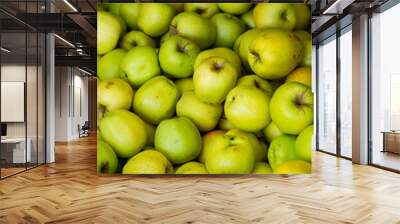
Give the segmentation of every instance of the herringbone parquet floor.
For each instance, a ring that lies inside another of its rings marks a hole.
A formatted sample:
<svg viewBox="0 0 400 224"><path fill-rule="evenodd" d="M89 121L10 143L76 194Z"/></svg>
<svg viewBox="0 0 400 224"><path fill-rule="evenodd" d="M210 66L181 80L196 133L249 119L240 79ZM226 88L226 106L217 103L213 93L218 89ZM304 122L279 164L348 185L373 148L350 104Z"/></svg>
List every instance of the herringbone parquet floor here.
<svg viewBox="0 0 400 224"><path fill-rule="evenodd" d="M12 224L17 223L162 223L170 224L189 223L210 223L214 224L237 223L365 223L378 224L400 223L400 175L381 170L373 167L353 165L348 161L320 153L315 154L313 163L314 171L313 175L275 176L183 177L97 176L95 165L95 138L86 138L85 140L57 145L57 163L40 167L7 179L0 181L0 223Z"/></svg>

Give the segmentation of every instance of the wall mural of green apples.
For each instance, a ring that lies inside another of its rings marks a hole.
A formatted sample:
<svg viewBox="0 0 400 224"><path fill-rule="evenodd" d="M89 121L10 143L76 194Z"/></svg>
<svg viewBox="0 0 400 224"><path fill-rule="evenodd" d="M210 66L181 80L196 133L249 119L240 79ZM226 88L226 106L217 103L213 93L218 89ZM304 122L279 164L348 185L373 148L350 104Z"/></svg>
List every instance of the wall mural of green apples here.
<svg viewBox="0 0 400 224"><path fill-rule="evenodd" d="M311 16L309 5L300 3L99 3L97 19L98 86L98 108L100 113L98 127L97 173L132 174L191 174L211 175L216 174L298 174L311 173L314 124L314 102L311 84L311 57L312 51L310 30Z"/></svg>

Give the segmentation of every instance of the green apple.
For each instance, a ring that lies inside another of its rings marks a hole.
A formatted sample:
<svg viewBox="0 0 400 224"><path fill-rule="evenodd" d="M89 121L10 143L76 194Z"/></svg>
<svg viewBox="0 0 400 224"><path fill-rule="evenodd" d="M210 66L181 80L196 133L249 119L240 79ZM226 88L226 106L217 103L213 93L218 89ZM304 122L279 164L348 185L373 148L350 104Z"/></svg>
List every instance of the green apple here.
<svg viewBox="0 0 400 224"><path fill-rule="evenodd" d="M299 82L307 86L311 87L312 83L312 74L311 67L307 67L309 66L305 67L299 67L292 71L286 78L286 82L292 81Z"/></svg>
<svg viewBox="0 0 400 224"><path fill-rule="evenodd" d="M252 174L272 174L273 172L273 171L269 165L268 163L261 162L257 162L255 165L255 166L253 170Z"/></svg>
<svg viewBox="0 0 400 224"><path fill-rule="evenodd" d="M194 87L192 78L185 78L183 79L178 79L174 82L181 95L185 92L188 91L194 91Z"/></svg>
<svg viewBox="0 0 400 224"><path fill-rule="evenodd" d="M128 160L124 166L122 172L124 174L169 174L173 173L173 167L172 165L163 154L158 151L152 149L148 149L139 153Z"/></svg>
<svg viewBox="0 0 400 224"><path fill-rule="evenodd" d="M296 13L295 9L292 4L288 3L260 3L255 6L253 13L253 17L257 28L265 29L266 28L276 28L280 29L293 30L296 25Z"/></svg>
<svg viewBox="0 0 400 224"><path fill-rule="evenodd" d="M250 9L251 5L251 3L218 3L218 7L223 11L230 14L239 15L244 13Z"/></svg>
<svg viewBox="0 0 400 224"><path fill-rule="evenodd" d="M268 149L268 159L269 163L273 170L274 170L282 164L288 161L298 159L297 154L296 156L295 148L296 136L283 134L285 135L281 136L272 141Z"/></svg>
<svg viewBox="0 0 400 224"><path fill-rule="evenodd" d="M107 111L105 107L103 106L99 106L101 105L97 104L97 128L99 127L103 118L104 118Z"/></svg>
<svg viewBox="0 0 400 224"><path fill-rule="evenodd" d="M233 48L238 55L240 56L242 64L248 69L250 69L250 66L248 60L248 54L250 46L250 45L255 38L259 36L262 32L262 30L258 29L251 29L240 35L236 40Z"/></svg>
<svg viewBox="0 0 400 224"><path fill-rule="evenodd" d="M112 50L115 48L117 44L122 30L118 18L110 13L103 11L99 11L97 14L97 54L102 55L103 55Z"/></svg>
<svg viewBox="0 0 400 224"><path fill-rule="evenodd" d="M119 46L120 44L120 47L128 51L133 48L139 46L148 46L153 48L156 46L154 40L144 33L142 32L133 30L124 35L121 40Z"/></svg>
<svg viewBox="0 0 400 224"><path fill-rule="evenodd" d="M205 160L209 153L211 151L215 148L220 144L219 142L223 141L224 138L222 137L225 135L226 131L220 130L212 130L214 131L207 132L202 138L202 149L200 154L198 158L201 163L205 163Z"/></svg>
<svg viewBox="0 0 400 224"><path fill-rule="evenodd" d="M206 18L210 18L214 15L219 12L219 8L218 8L217 4L213 3L185 3L184 6L185 11L190 12L194 12Z"/></svg>
<svg viewBox="0 0 400 224"><path fill-rule="evenodd" d="M300 41L296 38L292 32L273 29L275 30L268 30L262 33L255 38L250 45L248 53L248 61L251 68L256 74L265 79L279 79L284 77L298 65L302 59L303 55L303 47Z"/></svg>
<svg viewBox="0 0 400 224"><path fill-rule="evenodd" d="M179 98L179 92L174 83L170 80L163 76L158 76L153 78L148 81L138 89L134 97L133 106L134 111L142 118L146 121L154 125L159 123L163 120L172 117L175 112L175 107L177 102Z"/></svg>
<svg viewBox="0 0 400 224"><path fill-rule="evenodd" d="M254 167L255 159L254 151L250 142L247 136L237 132L236 129L232 129L224 134L222 137L213 144L213 148L205 154L205 164L207 171L211 174L248 174L252 172Z"/></svg>
<svg viewBox="0 0 400 224"><path fill-rule="evenodd" d="M251 29L255 28L256 27L253 16L253 10L249 10L240 17L241 19L246 25L248 27Z"/></svg>
<svg viewBox="0 0 400 224"><path fill-rule="evenodd" d="M121 7L121 3L109 3L108 6L108 11L113 14L119 16L120 9Z"/></svg>
<svg viewBox="0 0 400 224"><path fill-rule="evenodd" d="M118 19L121 29L120 37L121 36L123 36L127 31L127 26L125 22L121 17L117 16L115 17Z"/></svg>
<svg viewBox="0 0 400 224"><path fill-rule="evenodd" d="M267 141L270 143L274 140L280 136L284 134L273 121L263 130L263 133Z"/></svg>
<svg viewBox="0 0 400 224"><path fill-rule="evenodd" d="M193 66L196 58L200 51L199 47L192 41L186 38L179 35L174 36L169 38L163 42L160 48L159 53L159 59L162 70L167 73L171 76L175 78L187 78L193 74Z"/></svg>
<svg viewBox="0 0 400 224"><path fill-rule="evenodd" d="M185 117L171 118L173 119L164 120L159 124L156 130L155 137L155 148L162 153L174 164L181 164L190 161L194 159L200 154L201 148L201 137L200 133L193 122L189 119Z"/></svg>
<svg viewBox="0 0 400 224"><path fill-rule="evenodd" d="M147 141L147 137L145 129L145 125L143 121L136 115L126 110L115 110L117 111L108 112L104 118L103 118L99 128L103 138L114 150L118 157L128 158L138 153L145 145Z"/></svg>
<svg viewBox="0 0 400 224"><path fill-rule="evenodd" d="M235 85L237 80L238 74L236 69L233 64L223 57L211 57L204 60L201 63L195 70L193 76L194 92L203 102L218 104L223 102L225 98L228 93Z"/></svg>
<svg viewBox="0 0 400 224"><path fill-rule="evenodd" d="M162 35L168 31L169 25L175 14L175 9L170 5L166 3L144 3L146 4L141 4L137 24L140 29L145 33L153 37L158 37Z"/></svg>
<svg viewBox="0 0 400 224"><path fill-rule="evenodd" d="M112 79L106 80L100 82L97 87L97 99L98 105L105 107L107 111L112 111L120 109L129 109L132 103L133 95L134 95L134 91L129 84L125 81L121 79Z"/></svg>
<svg viewBox="0 0 400 224"><path fill-rule="evenodd" d="M125 50L121 49L114 49L106 54L98 60L98 76L100 80L105 80L123 77L123 72L121 68L120 67L120 63L124 57L126 53Z"/></svg>
<svg viewBox="0 0 400 224"><path fill-rule="evenodd" d="M193 91L185 91L176 106L176 113L178 116L190 118L202 133L214 129L217 125L220 118L222 114L222 109L223 111L222 105L218 104L211 104L203 102L197 97Z"/></svg>
<svg viewBox="0 0 400 224"><path fill-rule="evenodd" d="M218 124L218 129L224 130L226 131L236 128L224 117L222 118L221 118Z"/></svg>
<svg viewBox="0 0 400 224"><path fill-rule="evenodd" d="M177 14L183 11L184 9L184 3L167 3L170 5L174 8L175 12L175 14Z"/></svg>
<svg viewBox="0 0 400 224"><path fill-rule="evenodd" d="M202 51L197 57L193 68L197 68L200 64L204 60L210 57L217 56L224 58L234 65L239 75L241 72L241 62L239 57L235 52L230 49L226 48L212 48L214 49L210 49Z"/></svg>
<svg viewBox="0 0 400 224"><path fill-rule="evenodd" d="M122 70L130 83L130 84L136 88L140 86L148 80L155 76L161 74L161 70L159 65L158 58L157 54L155 49L147 46L140 46L130 49L123 59L120 66L121 66Z"/></svg>
<svg viewBox="0 0 400 224"><path fill-rule="evenodd" d="M304 29L308 28L311 23L311 11L307 4L299 3L293 3L292 5L295 11L296 17L296 22L295 29Z"/></svg>
<svg viewBox="0 0 400 224"><path fill-rule="evenodd" d="M145 126L145 130L147 135L147 141L146 146L154 146L154 142L155 132L156 128L152 125L147 123L148 122L144 122Z"/></svg>
<svg viewBox="0 0 400 224"><path fill-rule="evenodd" d="M224 105L224 109L225 115L229 122L239 129L250 132L255 132L259 131L263 129L270 123L271 119L269 109L270 97L266 93L259 89L250 86L244 85L239 85L232 89L229 93L227 97Z"/></svg>
<svg viewBox="0 0 400 224"><path fill-rule="evenodd" d="M294 32L294 35L299 39L303 46L304 51L303 56L301 63L302 66L311 66L312 62L312 38L310 33L302 30L299 30Z"/></svg>
<svg viewBox="0 0 400 224"><path fill-rule="evenodd" d="M108 10L108 6L104 3L97 3L96 6L96 10L99 11L107 11Z"/></svg>
<svg viewBox="0 0 400 224"><path fill-rule="evenodd" d="M141 4L139 3L124 3L119 9L119 14L121 17L125 22L131 31L132 30L138 29L138 25L137 24L139 17L140 8Z"/></svg>
<svg viewBox="0 0 400 224"><path fill-rule="evenodd" d="M267 149L265 144L261 143L253 133L242 131L238 129L233 129L229 131L232 135L239 136L245 136L248 140L254 152L255 157L255 161L258 162L265 161L267 157Z"/></svg>
<svg viewBox="0 0 400 224"><path fill-rule="evenodd" d="M298 82L287 82L279 87L275 92L271 100L270 105L270 109L271 117L274 122L279 128L283 132L287 134L292 134L296 135L300 133L303 129L312 124L313 120L313 94L310 87L305 86L305 85Z"/></svg>
<svg viewBox="0 0 400 224"><path fill-rule="evenodd" d="M292 161L288 161L282 164L274 170L274 174L309 174L313 171L312 170L311 164L305 161L299 160L290 160Z"/></svg>
<svg viewBox="0 0 400 224"><path fill-rule="evenodd" d="M176 33L168 32L164 34L160 39L160 44L159 42L160 46L165 42L165 41L171 37L176 36L174 35L178 35Z"/></svg>
<svg viewBox="0 0 400 224"><path fill-rule="evenodd" d="M244 32L246 28L244 23L238 18L229 14L225 13L218 13L211 18L212 23L213 22L217 29L217 33L216 40L214 44L214 46L219 47L223 47L230 48L234 45L235 41L240 35L240 34Z"/></svg>
<svg viewBox="0 0 400 224"><path fill-rule="evenodd" d="M197 162L192 162L194 161L190 162L189 162L182 165L176 170L175 174L208 174L208 173L204 164Z"/></svg>
<svg viewBox="0 0 400 224"><path fill-rule="evenodd" d="M205 18L193 12L183 12L174 17L170 25L170 31L171 35L175 34L179 34L195 42L200 49L204 49L209 47L215 42L216 36L216 27L212 22Z"/></svg>
<svg viewBox="0 0 400 224"><path fill-rule="evenodd" d="M112 148L106 143L102 141L98 140L97 143L97 172L100 173L115 173L117 169L118 165L118 160L116 155Z"/></svg>
<svg viewBox="0 0 400 224"><path fill-rule="evenodd" d="M310 125L302 131L299 135L296 140L296 153L299 158L306 161L311 162L312 158L312 139L313 135L314 127L313 125Z"/></svg>
<svg viewBox="0 0 400 224"><path fill-rule="evenodd" d="M265 80L256 75L245 75L238 80L237 85L244 85L259 89L266 93L269 97L272 97L274 91L272 87L267 80Z"/></svg>

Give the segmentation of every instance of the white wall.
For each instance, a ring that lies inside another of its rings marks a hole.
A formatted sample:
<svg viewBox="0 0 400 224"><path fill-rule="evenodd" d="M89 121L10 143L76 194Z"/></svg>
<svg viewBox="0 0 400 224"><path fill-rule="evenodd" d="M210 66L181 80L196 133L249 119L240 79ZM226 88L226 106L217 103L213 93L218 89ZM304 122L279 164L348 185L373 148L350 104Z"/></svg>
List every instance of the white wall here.
<svg viewBox="0 0 400 224"><path fill-rule="evenodd" d="M83 125L88 119L88 78L82 75L85 75L75 68L67 67L57 67L55 72L56 76L55 107L55 141L70 141L79 138L78 125Z"/></svg>

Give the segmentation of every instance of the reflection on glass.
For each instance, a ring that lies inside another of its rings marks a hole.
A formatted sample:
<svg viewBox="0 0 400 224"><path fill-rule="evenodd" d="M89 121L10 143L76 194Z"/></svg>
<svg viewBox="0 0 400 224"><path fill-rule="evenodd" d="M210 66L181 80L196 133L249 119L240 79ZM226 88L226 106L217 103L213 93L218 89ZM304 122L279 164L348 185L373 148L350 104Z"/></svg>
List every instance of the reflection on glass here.
<svg viewBox="0 0 400 224"><path fill-rule="evenodd" d="M340 151L341 149L341 155L347 157L352 158L352 38L351 27L348 27L340 37L340 117L341 125L340 123L341 130L340 134L341 144Z"/></svg>
<svg viewBox="0 0 400 224"><path fill-rule="evenodd" d="M372 56L371 99L371 118L372 124L371 129L372 139L372 163L393 169L400 170L400 107L399 103L400 87L400 66L398 54L400 51L400 43L399 45L400 32L392 27L397 27L400 16L400 5L397 5L392 8L380 14L374 15L371 20L372 24Z"/></svg>
<svg viewBox="0 0 400 224"><path fill-rule="evenodd" d="M327 152L336 153L336 40L334 36L325 42L318 47L318 118L318 145L319 149Z"/></svg>

